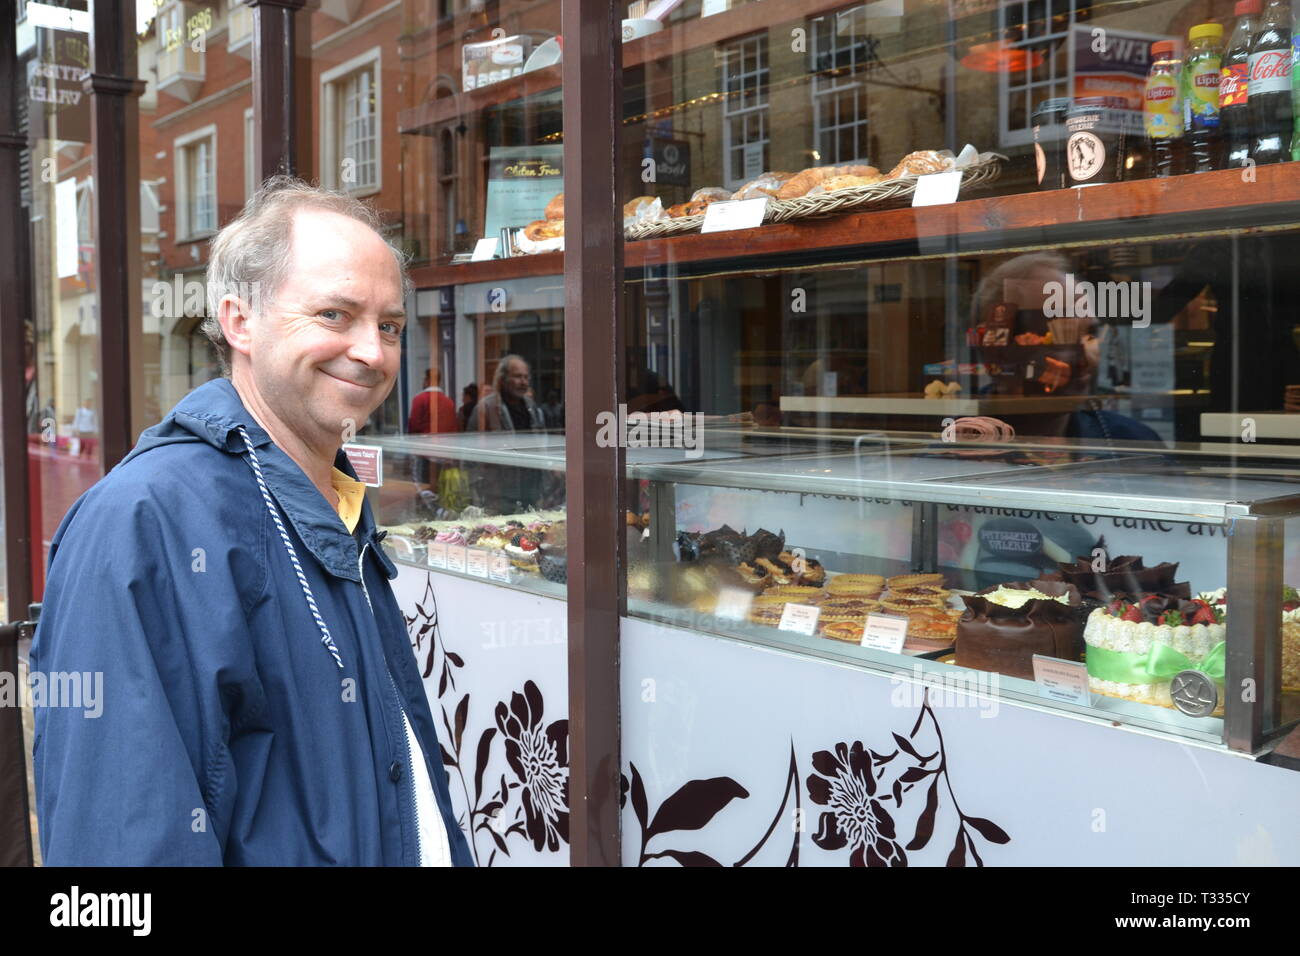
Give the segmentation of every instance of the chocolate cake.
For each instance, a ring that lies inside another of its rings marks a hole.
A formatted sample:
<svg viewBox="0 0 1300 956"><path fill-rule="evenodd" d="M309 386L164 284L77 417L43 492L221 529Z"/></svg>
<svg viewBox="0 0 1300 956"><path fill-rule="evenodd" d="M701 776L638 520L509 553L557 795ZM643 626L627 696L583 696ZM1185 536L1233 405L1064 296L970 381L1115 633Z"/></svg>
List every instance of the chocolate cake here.
<svg viewBox="0 0 1300 956"><path fill-rule="evenodd" d="M957 665L1029 680L1033 679L1032 659L1035 654L1075 661L1081 658L1083 650L1083 625L1081 600L1078 589L1072 584L1049 580L999 585L962 598L968 608L957 623L956 660Z"/></svg>
<svg viewBox="0 0 1300 956"><path fill-rule="evenodd" d="M1046 580L1058 580L1075 586L1083 596L1101 603L1108 603L1115 594L1129 594L1161 593L1190 598L1189 585L1175 583L1179 564L1167 562L1148 568L1140 556L1123 555L1095 563L1093 558L1080 556L1071 564L1060 563L1058 573L1045 576ZM1094 570L1094 563L1100 564L1105 570Z"/></svg>

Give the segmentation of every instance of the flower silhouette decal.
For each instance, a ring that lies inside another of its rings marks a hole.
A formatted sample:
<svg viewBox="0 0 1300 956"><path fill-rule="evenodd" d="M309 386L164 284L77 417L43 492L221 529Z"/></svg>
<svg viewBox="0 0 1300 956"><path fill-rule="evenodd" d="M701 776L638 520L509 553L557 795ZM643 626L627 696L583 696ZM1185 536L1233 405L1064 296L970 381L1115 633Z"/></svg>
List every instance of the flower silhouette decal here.
<svg viewBox="0 0 1300 956"><path fill-rule="evenodd" d="M812 804L825 808L820 815L817 833L812 838L815 845L828 852L851 846L850 866L907 866L905 850L897 843L894 820L882 802L891 798L889 794L877 795L877 783L889 758L882 758L856 740L850 745L840 741L832 749L813 753L812 762L815 773L809 775L806 782Z"/></svg>
<svg viewBox="0 0 1300 956"><path fill-rule="evenodd" d="M545 727L543 718L544 704L542 695L535 683L528 679L522 693L514 692L508 709L504 702L498 702L495 709L495 722L505 744L506 760L522 785L521 794L524 811L524 827L536 850L541 851L544 845L552 853L569 840L568 778L568 720L558 720Z"/></svg>

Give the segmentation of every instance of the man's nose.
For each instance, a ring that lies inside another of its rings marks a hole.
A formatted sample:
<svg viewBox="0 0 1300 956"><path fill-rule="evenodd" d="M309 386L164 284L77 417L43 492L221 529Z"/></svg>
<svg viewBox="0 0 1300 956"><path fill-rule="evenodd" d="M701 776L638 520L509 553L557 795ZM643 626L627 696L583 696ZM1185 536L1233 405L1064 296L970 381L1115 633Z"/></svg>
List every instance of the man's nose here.
<svg viewBox="0 0 1300 956"><path fill-rule="evenodd" d="M370 366L379 366L383 360L383 350L381 336L377 326L366 323L354 323L351 331L348 352L348 356L354 360Z"/></svg>

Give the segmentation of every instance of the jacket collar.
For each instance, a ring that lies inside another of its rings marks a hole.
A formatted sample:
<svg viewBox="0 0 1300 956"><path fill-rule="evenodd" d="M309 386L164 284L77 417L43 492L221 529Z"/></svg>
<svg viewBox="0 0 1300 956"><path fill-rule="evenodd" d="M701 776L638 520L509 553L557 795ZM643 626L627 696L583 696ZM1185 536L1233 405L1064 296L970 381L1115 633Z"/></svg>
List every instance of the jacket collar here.
<svg viewBox="0 0 1300 956"><path fill-rule="evenodd" d="M222 451L247 458L247 450L239 430L242 425L258 457L268 489L308 550L331 575L359 582L358 549L362 543L372 543L389 579L396 575L396 569L378 545L386 533L377 530L368 500L363 505L361 517L353 534L349 534L338 515L297 464L277 446L246 409L231 381L223 376L194 389L174 408L170 416L176 425ZM333 465L353 479L358 477L341 448ZM249 499L254 502L259 496L251 469L249 475Z"/></svg>

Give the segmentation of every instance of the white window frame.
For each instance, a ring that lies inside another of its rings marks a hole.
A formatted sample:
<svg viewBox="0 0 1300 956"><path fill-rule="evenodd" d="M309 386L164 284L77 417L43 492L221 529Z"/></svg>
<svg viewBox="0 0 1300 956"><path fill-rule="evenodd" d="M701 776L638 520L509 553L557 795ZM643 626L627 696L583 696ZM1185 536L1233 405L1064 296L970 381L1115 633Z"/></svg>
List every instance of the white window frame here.
<svg viewBox="0 0 1300 956"><path fill-rule="evenodd" d="M383 180L382 146L383 140L382 118L383 114L382 57L381 48L377 46L321 74L320 80L321 128L319 157L322 184L328 187L346 191L355 196L368 196L381 192ZM374 178L372 182L341 183L340 169L343 130L339 121L344 106L342 99L345 83L363 70L371 71L375 99L373 145Z"/></svg>
<svg viewBox="0 0 1300 956"><path fill-rule="evenodd" d="M173 142L175 173L175 208L176 242L186 242L204 238L215 234L219 225L218 182L216 164L218 155L217 124L211 124L176 138ZM190 220L191 206L189 165L192 146L205 139L210 140L212 196L212 228L196 229Z"/></svg>
<svg viewBox="0 0 1300 956"><path fill-rule="evenodd" d="M812 72L811 93L814 125L813 148L819 152L813 159L817 165L837 165L868 161L869 138L868 93L864 77L866 64L857 61L857 48L864 37L852 30L842 37L838 30L839 20L846 14L864 9L858 6L829 12L810 21L810 68ZM844 77L819 75L816 69L821 53L822 34L829 27L830 51L832 55L848 49L852 60L848 74ZM843 129L861 131L865 149L861 155L847 156L832 155L832 150L822 150L823 135L831 134L831 143L838 143L838 132ZM841 95L852 93L852 113L847 122L843 121L840 111Z"/></svg>
<svg viewBox="0 0 1300 956"><path fill-rule="evenodd" d="M744 182L743 172L740 178L731 176L733 153L739 151L743 157L743 150L750 145L769 146L771 141L767 87L771 72L766 33L758 33L736 39L720 49L721 89L724 94L722 110L723 126L723 178L726 185L734 189ZM756 117L763 133L756 139L734 139L732 135L733 121L739 119L746 124L750 116ZM738 79L743 90L751 79L756 90L755 101L746 106L741 97L733 98L729 93L732 79ZM744 71L745 47L752 43L756 48L757 70ZM735 67L738 62L741 68L738 72Z"/></svg>
<svg viewBox="0 0 1300 956"><path fill-rule="evenodd" d="M255 149L255 136L254 113L253 107L249 107L244 110L243 116L244 128L244 194L245 200L251 197L259 184L256 170L257 160Z"/></svg>
<svg viewBox="0 0 1300 956"><path fill-rule="evenodd" d="M1032 67L1019 76L1002 71L998 75L999 97L999 143L1002 148L1031 144L1033 140L1032 111L1036 104L1047 99L1073 96L1074 60L1072 33L1077 20L1077 0L1068 0L1068 18L1062 30L1052 31L1052 0L1043 0L1046 32L1030 36L1028 26L1030 22L1029 0L1003 0L999 5L999 35L1006 36L1009 28L1016 24L1026 25L1025 35L1021 40L1008 43L1009 48L1030 51L1041 48L1048 52L1048 76L1046 80L1032 81ZM1011 97L1026 97L1025 127L1010 128ZM1050 49L1057 41L1063 42L1068 50L1065 76L1056 75L1056 59Z"/></svg>

